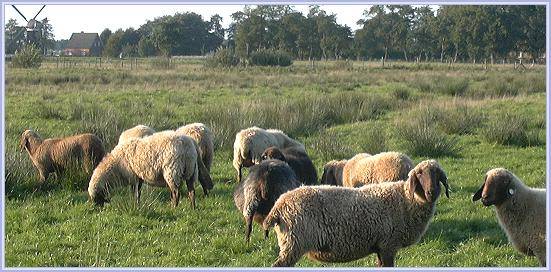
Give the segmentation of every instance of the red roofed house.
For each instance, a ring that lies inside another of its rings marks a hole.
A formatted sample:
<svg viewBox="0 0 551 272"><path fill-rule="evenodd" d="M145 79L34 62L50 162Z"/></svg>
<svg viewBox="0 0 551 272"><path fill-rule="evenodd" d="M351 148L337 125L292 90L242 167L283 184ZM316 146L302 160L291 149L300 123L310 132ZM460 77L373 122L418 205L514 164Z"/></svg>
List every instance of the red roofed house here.
<svg viewBox="0 0 551 272"><path fill-rule="evenodd" d="M73 33L64 51L64 55L69 56L100 56L102 49L102 44L98 34L96 33L86 33L82 32L80 33Z"/></svg>

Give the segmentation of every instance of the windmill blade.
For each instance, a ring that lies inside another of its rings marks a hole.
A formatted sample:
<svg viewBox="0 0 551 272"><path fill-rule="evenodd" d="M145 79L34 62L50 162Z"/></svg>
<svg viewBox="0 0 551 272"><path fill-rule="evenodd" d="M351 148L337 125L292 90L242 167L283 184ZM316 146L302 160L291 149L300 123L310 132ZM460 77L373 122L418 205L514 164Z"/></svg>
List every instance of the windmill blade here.
<svg viewBox="0 0 551 272"><path fill-rule="evenodd" d="M24 15L14 6L16 5L12 5L13 8L24 18L27 23L28 21Z"/></svg>
<svg viewBox="0 0 551 272"><path fill-rule="evenodd" d="M42 7L38 12L33 18L33 19L37 19L36 18L41 12L45 7L47 5L43 5Z"/></svg>

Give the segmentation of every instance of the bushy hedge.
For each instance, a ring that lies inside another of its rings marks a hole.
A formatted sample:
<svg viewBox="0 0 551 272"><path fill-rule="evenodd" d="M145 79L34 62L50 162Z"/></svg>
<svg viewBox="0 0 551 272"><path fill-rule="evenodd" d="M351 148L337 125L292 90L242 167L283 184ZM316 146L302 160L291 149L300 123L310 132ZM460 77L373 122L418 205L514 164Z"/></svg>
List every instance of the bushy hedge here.
<svg viewBox="0 0 551 272"><path fill-rule="evenodd" d="M235 66L239 64L239 59L236 55L234 50L230 48L220 47L214 52L214 53L207 58L207 66L212 67L230 67Z"/></svg>
<svg viewBox="0 0 551 272"><path fill-rule="evenodd" d="M39 49L33 44L30 44L25 46L20 50L16 52L12 60L12 66L16 68L40 68L42 61L42 55Z"/></svg>
<svg viewBox="0 0 551 272"><path fill-rule="evenodd" d="M292 63L292 58L289 54L285 52L280 50L263 49L254 52L250 55L249 60L250 65L266 66L290 66Z"/></svg>

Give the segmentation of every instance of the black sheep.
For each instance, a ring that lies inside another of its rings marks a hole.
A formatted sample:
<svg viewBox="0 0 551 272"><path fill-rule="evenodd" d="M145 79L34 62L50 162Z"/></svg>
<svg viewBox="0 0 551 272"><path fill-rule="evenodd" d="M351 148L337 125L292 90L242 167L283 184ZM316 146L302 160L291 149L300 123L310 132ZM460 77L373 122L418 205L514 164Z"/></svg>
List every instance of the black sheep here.
<svg viewBox="0 0 551 272"><path fill-rule="evenodd" d="M266 160L258 164L251 167L248 175L245 180L239 183L236 188L233 195L235 205L242 213L246 222L246 241L248 242L250 238L250 234L252 230L252 222L253 220L261 224L281 194L299 187L301 185L294 172L287 163L279 160Z"/></svg>
<svg viewBox="0 0 551 272"><path fill-rule="evenodd" d="M316 184L317 180L317 173L315 168L311 160L308 156L303 150L291 147L280 149L276 147L268 147L263 153L261 157L262 160L270 159L274 159L284 161L288 163L295 173L297 177L303 184L308 185L312 185Z"/></svg>

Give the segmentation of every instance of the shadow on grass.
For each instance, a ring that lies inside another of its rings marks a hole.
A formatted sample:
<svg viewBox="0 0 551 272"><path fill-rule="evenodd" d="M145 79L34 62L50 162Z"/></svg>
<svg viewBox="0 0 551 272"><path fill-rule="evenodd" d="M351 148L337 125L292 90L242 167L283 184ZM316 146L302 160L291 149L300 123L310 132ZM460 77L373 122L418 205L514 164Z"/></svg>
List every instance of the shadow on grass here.
<svg viewBox="0 0 551 272"><path fill-rule="evenodd" d="M507 238L497 222L497 219L493 218L485 220L481 219L470 219L466 220L450 219L441 219L431 222L426 233L422 239L427 241L432 240L440 240L447 245L447 249L451 250L455 249L458 245L463 244L469 240L481 238L487 243L496 247L508 243Z"/></svg>

